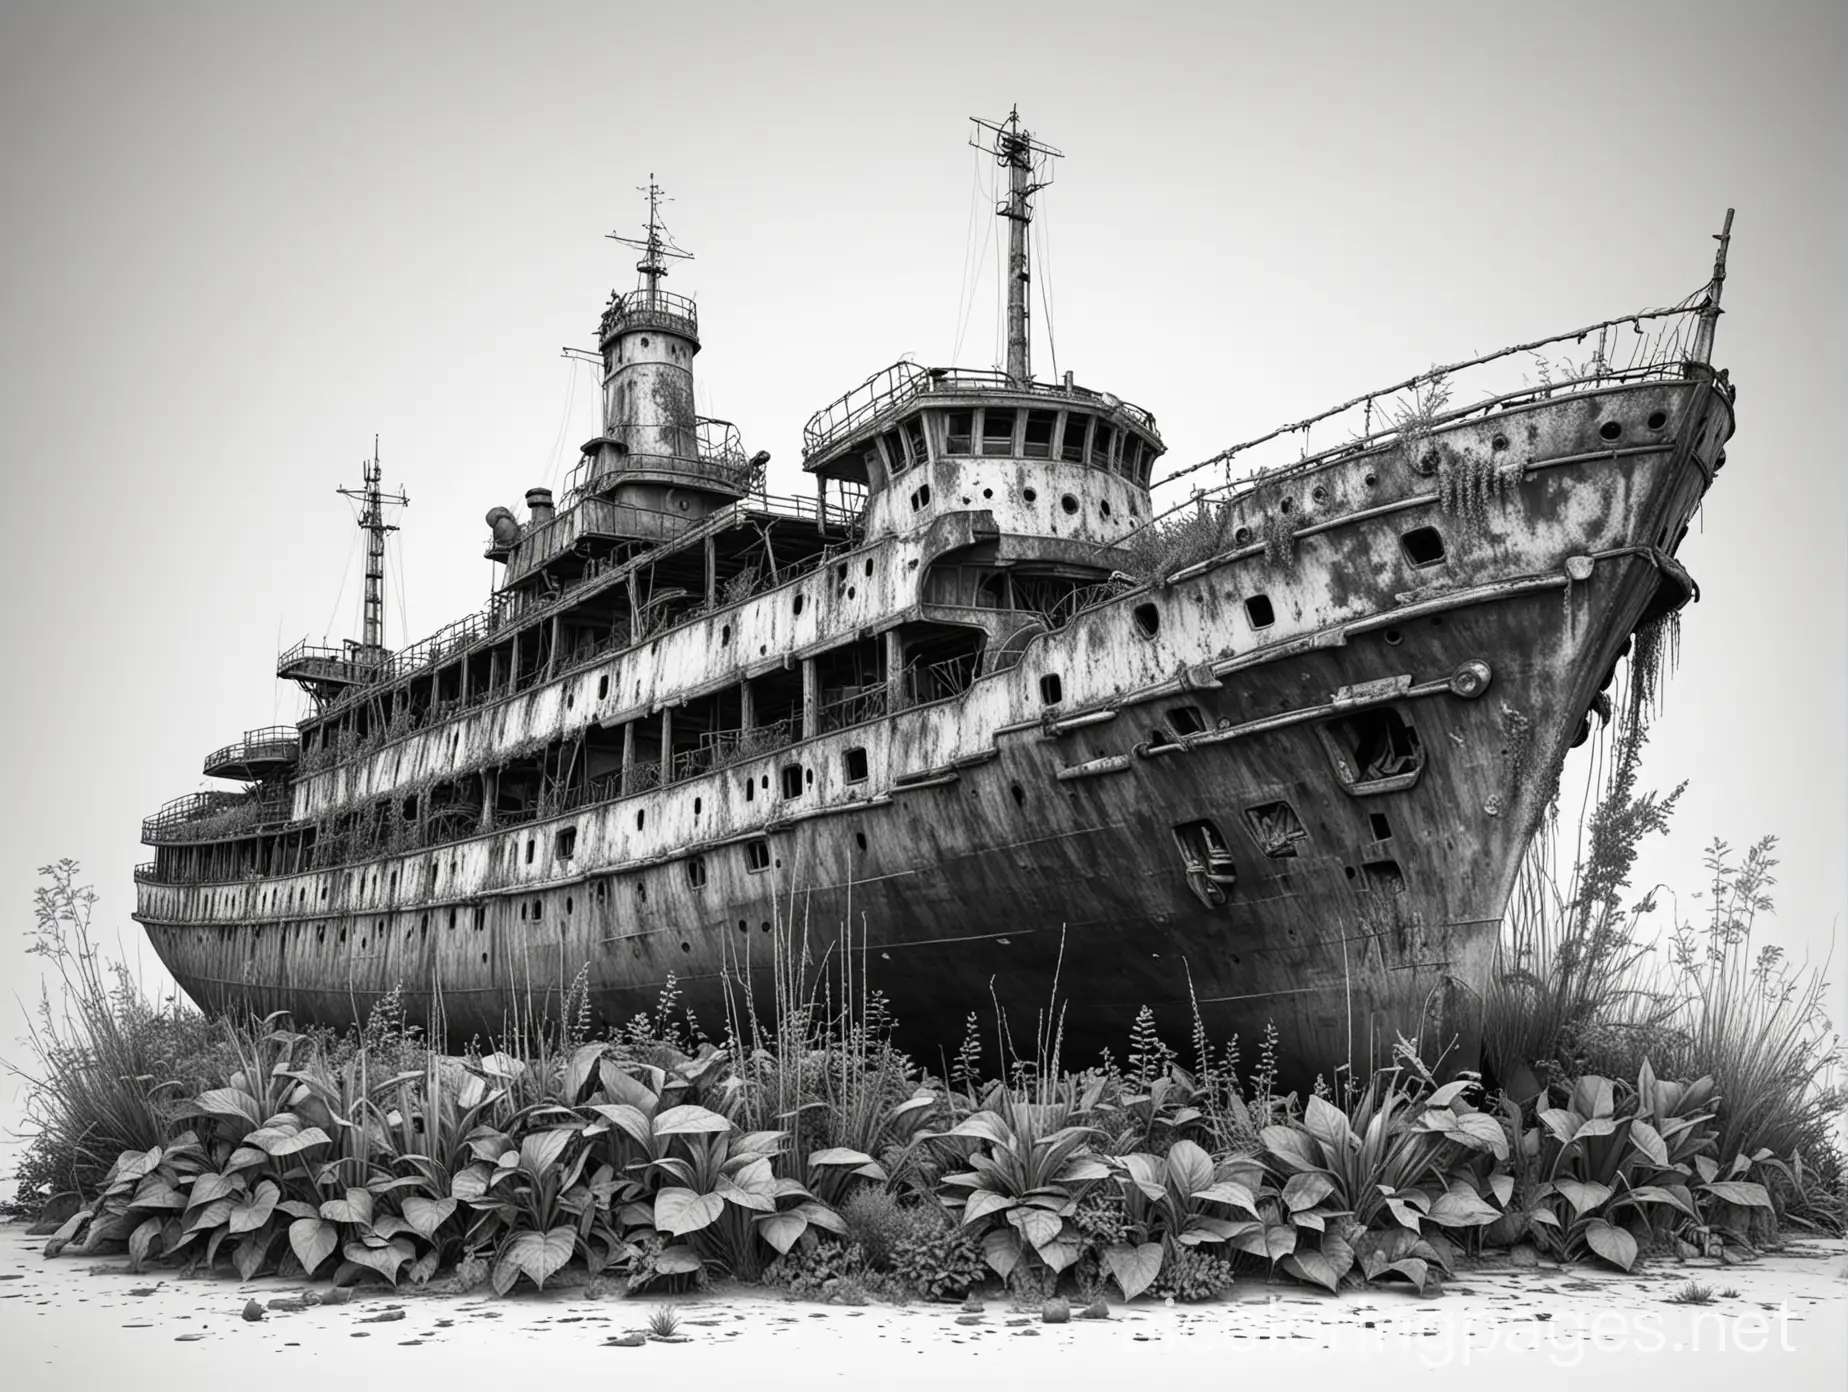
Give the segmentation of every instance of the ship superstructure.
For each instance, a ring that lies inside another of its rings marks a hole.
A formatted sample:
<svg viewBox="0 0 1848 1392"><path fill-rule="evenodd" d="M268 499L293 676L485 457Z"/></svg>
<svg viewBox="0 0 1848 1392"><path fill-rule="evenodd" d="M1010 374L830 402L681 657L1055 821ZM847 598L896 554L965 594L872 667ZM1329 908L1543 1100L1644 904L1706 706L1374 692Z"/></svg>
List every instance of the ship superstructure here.
<svg viewBox="0 0 1848 1392"><path fill-rule="evenodd" d="M1010 120L982 127L1009 185L1000 210L1010 229L1008 357L996 372L895 364L814 416L802 437L813 499L774 499L732 425L694 414L697 305L662 287L672 258L653 188L636 289L613 296L598 325L604 416L558 506L544 488L487 516L503 580L487 608L396 654L373 629L341 649L293 648L278 665L316 705L299 727L255 731L206 762L246 791L183 799L145 822L138 919L194 999L340 1025L397 987L413 1015L482 1035L587 971L594 1010L612 1023L652 1004L670 975L709 1020L730 985L766 985L779 924L803 924L812 949L861 953L913 1041L953 1045L967 1013L993 998L1028 1021L1058 977L1070 1038L1116 1043L1143 1003L1176 1026L1195 1005L1215 1033L1277 1026L1286 1052L1317 1067L1384 1062L1401 1033L1467 1065L1480 1031L1480 993L1514 875L1563 761L1636 633L1646 642L1694 589L1673 553L1732 433L1732 389L1709 364L1725 255L1697 303L1602 326L1589 368L1452 409L1423 377L1326 414L1365 422L1340 444L1254 478L1229 478L1242 450L1205 462L1229 475L1158 520L1150 476L1164 449L1153 415L1110 394L1031 374L1025 230L1046 147ZM385 526L374 451L361 526ZM1629 323L1644 350L1620 367L1604 348Z"/></svg>

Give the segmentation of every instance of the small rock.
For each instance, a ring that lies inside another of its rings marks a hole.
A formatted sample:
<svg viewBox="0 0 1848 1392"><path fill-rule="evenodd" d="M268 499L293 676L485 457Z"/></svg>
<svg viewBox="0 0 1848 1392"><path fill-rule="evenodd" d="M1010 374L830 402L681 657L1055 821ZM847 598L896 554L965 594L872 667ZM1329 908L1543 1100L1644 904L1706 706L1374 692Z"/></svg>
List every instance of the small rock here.
<svg viewBox="0 0 1848 1392"><path fill-rule="evenodd" d="M257 1322L263 1320L265 1316L264 1306L254 1299L249 1299L242 1312L242 1318L249 1322Z"/></svg>
<svg viewBox="0 0 1848 1392"><path fill-rule="evenodd" d="M403 1320L406 1316L405 1311L401 1309L384 1311L380 1313L362 1318L357 1322L364 1323L382 1323Z"/></svg>
<svg viewBox="0 0 1848 1392"><path fill-rule="evenodd" d="M628 1347L642 1347L648 1342L646 1335L634 1331L612 1338L609 1342L611 1346Z"/></svg>
<svg viewBox="0 0 1848 1392"><path fill-rule="evenodd" d="M1536 1248L1528 1244L1519 1244L1509 1250L1508 1257L1512 1266L1519 1268L1537 1268L1539 1264L1539 1254Z"/></svg>
<svg viewBox="0 0 1848 1392"><path fill-rule="evenodd" d="M1064 1298L1054 1297L1044 1302L1041 1309L1041 1319L1048 1324L1060 1324L1070 1321L1071 1311L1068 1303Z"/></svg>
<svg viewBox="0 0 1848 1392"><path fill-rule="evenodd" d="M982 1316L978 1314L972 1314L967 1313L956 1316L956 1323L960 1325L978 1325L982 1323Z"/></svg>
<svg viewBox="0 0 1848 1392"><path fill-rule="evenodd" d="M964 1301L961 1308L965 1313L976 1314L981 1313L984 1307L981 1299L972 1292Z"/></svg>
<svg viewBox="0 0 1848 1392"><path fill-rule="evenodd" d="M300 1295L279 1297L269 1300L267 1309L285 1312L297 1312L313 1307L319 1303L319 1296L313 1292L307 1292Z"/></svg>
<svg viewBox="0 0 1848 1392"><path fill-rule="evenodd" d="M1110 1311L1107 1301L1101 1297L1088 1305L1077 1316L1084 1319L1101 1320L1110 1319Z"/></svg>
<svg viewBox="0 0 1848 1392"><path fill-rule="evenodd" d="M354 1293L352 1287L334 1287L321 1294L319 1303L323 1305L343 1305L351 1301Z"/></svg>

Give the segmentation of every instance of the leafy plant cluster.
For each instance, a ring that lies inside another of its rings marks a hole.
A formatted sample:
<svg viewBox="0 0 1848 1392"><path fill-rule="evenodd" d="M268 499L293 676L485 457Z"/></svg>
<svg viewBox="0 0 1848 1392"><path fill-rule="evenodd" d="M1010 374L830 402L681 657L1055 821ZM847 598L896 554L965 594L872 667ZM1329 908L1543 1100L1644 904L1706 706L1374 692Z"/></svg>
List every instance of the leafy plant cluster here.
<svg viewBox="0 0 1848 1392"><path fill-rule="evenodd" d="M501 1053L464 1062L430 1054L422 1069L379 1077L364 1052L335 1067L312 1038L283 1027L271 1017L225 1085L199 1092L177 1107L187 1128L145 1151L123 1151L92 1202L63 1223L48 1248L88 1251L123 1242L135 1267L154 1259L212 1266L225 1252L245 1279L265 1270L422 1284L443 1266L483 1259L497 1293L525 1279L540 1287L575 1259L591 1274L615 1272L641 1284L718 1270L750 1279L812 1229L841 1232L840 1215L788 1171L783 1131L743 1131L734 1120L740 1085L722 1053L709 1045L666 1066L624 1059L611 1044L585 1044L538 1067ZM807 1157L809 1182L825 1189L833 1174L871 1165L865 1155L834 1150Z"/></svg>

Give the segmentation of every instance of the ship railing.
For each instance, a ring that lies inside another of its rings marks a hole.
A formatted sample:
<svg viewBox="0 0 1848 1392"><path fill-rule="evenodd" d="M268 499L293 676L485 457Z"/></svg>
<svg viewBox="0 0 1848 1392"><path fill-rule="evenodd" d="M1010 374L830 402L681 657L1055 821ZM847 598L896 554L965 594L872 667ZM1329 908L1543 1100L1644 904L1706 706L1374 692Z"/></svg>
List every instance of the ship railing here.
<svg viewBox="0 0 1848 1392"><path fill-rule="evenodd" d="M822 703L818 710L818 721L821 732L826 733L847 728L881 718L889 712L888 688L882 683L851 691L834 700Z"/></svg>
<svg viewBox="0 0 1848 1392"><path fill-rule="evenodd" d="M245 732L241 738L211 753L204 762L207 769L231 763L255 760L284 762L294 759L299 751L299 734L294 726L274 726Z"/></svg>
<svg viewBox="0 0 1848 1392"><path fill-rule="evenodd" d="M133 879L139 883L158 883L157 872L157 863L153 861L138 863L133 869Z"/></svg>
<svg viewBox="0 0 1848 1392"><path fill-rule="evenodd" d="M696 302L689 297L657 289L639 289L626 295L616 295L602 316L599 328L599 342L606 342L611 335L626 329L652 328L681 333L697 339L698 319Z"/></svg>
<svg viewBox="0 0 1848 1392"><path fill-rule="evenodd" d="M1011 393L1062 401L1078 400L1103 406L1109 412L1120 412L1150 434L1156 434L1155 417L1145 409L1106 393L1061 382L1016 384L1002 371L958 368L925 368L905 360L879 371L810 418L803 430L803 451L806 458L854 434L872 422L926 394Z"/></svg>
<svg viewBox="0 0 1848 1392"><path fill-rule="evenodd" d="M675 751L669 763L669 782L678 782L708 772L712 769L712 752L710 747L702 746L691 749Z"/></svg>
<svg viewBox="0 0 1848 1392"><path fill-rule="evenodd" d="M389 656L383 649L368 649L364 644L349 640L338 647L313 644L304 639L278 656L277 667L279 675L291 667L303 668L301 675L310 680L322 679L353 683L372 681Z"/></svg>
<svg viewBox="0 0 1848 1392"><path fill-rule="evenodd" d="M749 471L749 462L744 450L740 433L734 422L699 416L696 420L696 436L698 452L702 461L719 466L739 476L738 482L746 482L745 476Z"/></svg>
<svg viewBox="0 0 1848 1392"><path fill-rule="evenodd" d="M1153 485L1157 490L1193 479L1190 495L1155 511L1121 544L1130 546L1182 520L1178 515L1206 498L1230 501L1340 459L1398 447L1418 449L1434 432L1468 420L1538 402L1652 380L1683 380L1712 370L1690 359L1702 315L1703 290L1679 305L1622 316L1432 369L1227 448L1209 458L1166 474ZM1215 482L1210 471L1222 471L1223 477Z"/></svg>
<svg viewBox="0 0 1848 1392"><path fill-rule="evenodd" d="M363 698L359 685L374 685L403 678L462 655L466 650L506 629L582 601L587 591L606 583L620 564L615 561L592 559L583 575L539 597L520 591L499 591L487 606L397 654L363 668L364 681L326 706L329 714ZM790 520L816 521L849 533L859 524L858 508L818 504L816 498L756 493L709 514L706 521L719 528L727 519L765 513ZM745 594L721 594L719 603L734 603L759 590L781 585L817 569L825 557L813 556L781 564L773 578L766 571L758 584ZM540 679L541 669L533 668L515 689L504 686L470 693L462 709L503 697ZM304 771L323 766L328 756L319 750L304 754ZM645 636L638 632L596 653L618 651ZM682 623L708 610L704 602L672 618ZM308 649L304 642L279 659L278 668ZM333 763L365 750L334 751ZM571 666L594 659L594 655L568 658ZM338 653L333 649L314 649L319 653Z"/></svg>
<svg viewBox="0 0 1848 1392"><path fill-rule="evenodd" d="M774 753L793 744L798 736L797 722L786 718L744 729L717 732L708 737L712 742L714 767L725 767Z"/></svg>
<svg viewBox="0 0 1848 1392"><path fill-rule="evenodd" d="M189 795L172 800L142 822L142 841L153 843L213 839L256 827L260 820L260 801L251 791L221 792L213 790Z"/></svg>
<svg viewBox="0 0 1848 1392"><path fill-rule="evenodd" d="M635 761L627 767L624 777L625 794L631 794L658 788L663 785L661 761Z"/></svg>

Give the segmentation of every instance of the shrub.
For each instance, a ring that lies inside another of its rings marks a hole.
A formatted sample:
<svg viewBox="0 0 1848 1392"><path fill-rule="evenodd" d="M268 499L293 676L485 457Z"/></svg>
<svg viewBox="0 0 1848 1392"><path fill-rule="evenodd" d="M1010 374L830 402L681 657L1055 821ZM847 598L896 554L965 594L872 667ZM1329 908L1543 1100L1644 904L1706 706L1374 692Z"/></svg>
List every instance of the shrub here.
<svg viewBox="0 0 1848 1392"><path fill-rule="evenodd" d="M907 1293L928 1301L966 1294L982 1286L990 1272L979 1242L968 1232L953 1225L948 1215L933 1203L904 1210L907 1220L907 1231L895 1241L891 1254L890 1276Z"/></svg>
<svg viewBox="0 0 1848 1392"><path fill-rule="evenodd" d="M844 1281L863 1272L867 1264L865 1254L857 1244L807 1235L787 1252L771 1263L764 1273L764 1283L783 1288L796 1295L825 1299L836 1292Z"/></svg>
<svg viewBox="0 0 1848 1392"><path fill-rule="evenodd" d="M895 1247L910 1235L915 1225L911 1208L903 1207L896 1195L883 1188L863 1187L853 1194L839 1210L846 1227L846 1238L860 1247L869 1266L879 1272L889 1271Z"/></svg>
<svg viewBox="0 0 1848 1392"><path fill-rule="evenodd" d="M1170 1243L1164 1254L1160 1270L1149 1288L1151 1294L1184 1302L1192 1302L1216 1299L1233 1286L1235 1277L1232 1265L1228 1260L1211 1254L1203 1248Z"/></svg>

